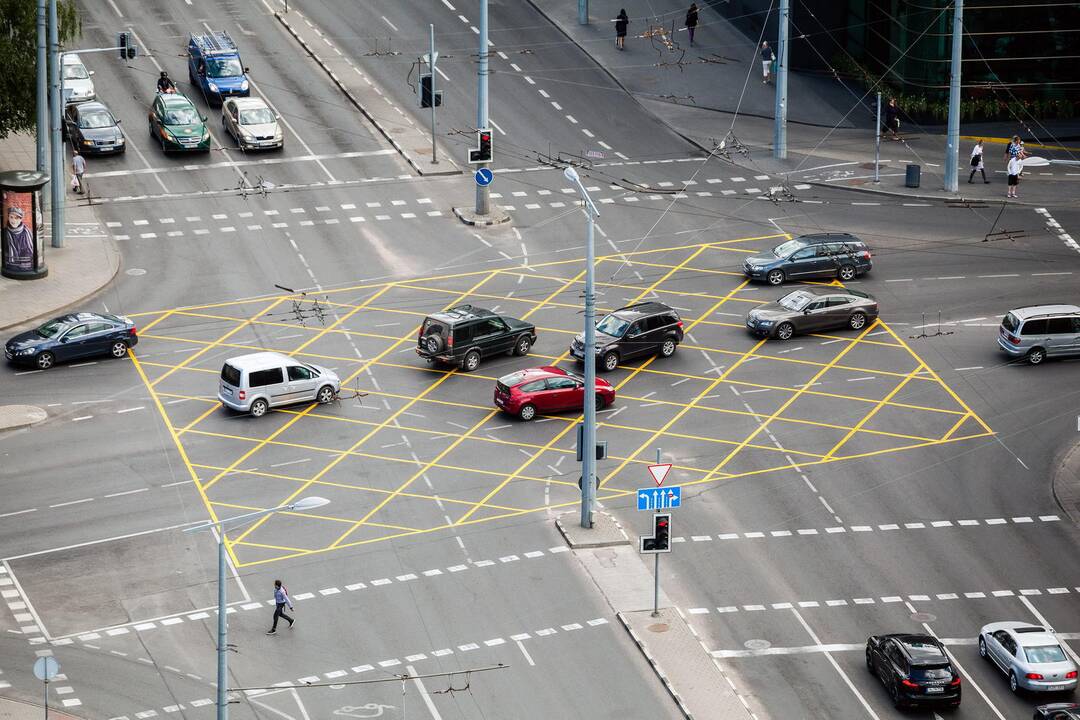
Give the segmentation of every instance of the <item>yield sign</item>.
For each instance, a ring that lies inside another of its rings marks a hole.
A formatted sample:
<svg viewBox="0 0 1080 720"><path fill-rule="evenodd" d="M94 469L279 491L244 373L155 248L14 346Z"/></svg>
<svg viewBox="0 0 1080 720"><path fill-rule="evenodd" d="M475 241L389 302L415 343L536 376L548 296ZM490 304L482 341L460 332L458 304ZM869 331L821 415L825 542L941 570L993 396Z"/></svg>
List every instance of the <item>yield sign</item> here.
<svg viewBox="0 0 1080 720"><path fill-rule="evenodd" d="M657 486L662 486L673 464L658 464L656 465L649 465L648 470L655 482Z"/></svg>

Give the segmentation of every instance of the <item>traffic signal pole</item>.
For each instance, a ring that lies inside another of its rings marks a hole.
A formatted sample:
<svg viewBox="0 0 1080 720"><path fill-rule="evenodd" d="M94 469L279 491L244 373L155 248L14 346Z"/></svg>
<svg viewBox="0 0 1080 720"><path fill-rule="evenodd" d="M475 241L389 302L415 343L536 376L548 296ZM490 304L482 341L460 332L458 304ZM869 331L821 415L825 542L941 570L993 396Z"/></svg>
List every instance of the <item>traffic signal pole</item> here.
<svg viewBox="0 0 1080 720"><path fill-rule="evenodd" d="M438 164L435 135L436 131L435 109L436 103L436 57L435 46L434 25L430 23L430 43L429 54L431 77L431 125L432 147L432 164Z"/></svg>
<svg viewBox="0 0 1080 720"><path fill-rule="evenodd" d="M478 86L477 129L484 129L489 127L488 120L488 0L480 0L479 29ZM475 212L479 217L487 216L489 212L489 186L476 184ZM478 168L487 168L488 164L480 164Z"/></svg>
<svg viewBox="0 0 1080 720"><path fill-rule="evenodd" d="M774 153L774 159L787 159L787 103L790 0L780 0L779 9L779 29L776 54L777 62L775 100Z"/></svg>
<svg viewBox="0 0 1080 720"><path fill-rule="evenodd" d="M652 613L652 617L659 617L659 575L660 553L654 554L654 608ZM657 446L656 453L656 465L661 464L661 448Z"/></svg>
<svg viewBox="0 0 1080 720"><path fill-rule="evenodd" d="M51 242L53 248L64 248L64 206L65 198L64 145L61 138L61 114L62 106L60 70L59 32L57 14L57 0L49 0L48 14L49 30L49 80L50 88L49 99L51 167L50 174Z"/></svg>
<svg viewBox="0 0 1080 720"><path fill-rule="evenodd" d="M38 172L47 172L48 157L47 153L48 145L49 120L48 109L48 92L47 31L47 0L37 0L37 61L36 84L36 168Z"/></svg>
<svg viewBox="0 0 1080 720"><path fill-rule="evenodd" d="M954 0L954 8L948 116L947 143L944 167L945 177L945 191L958 192L959 160L959 141L960 99L962 56L963 18L963 0Z"/></svg>

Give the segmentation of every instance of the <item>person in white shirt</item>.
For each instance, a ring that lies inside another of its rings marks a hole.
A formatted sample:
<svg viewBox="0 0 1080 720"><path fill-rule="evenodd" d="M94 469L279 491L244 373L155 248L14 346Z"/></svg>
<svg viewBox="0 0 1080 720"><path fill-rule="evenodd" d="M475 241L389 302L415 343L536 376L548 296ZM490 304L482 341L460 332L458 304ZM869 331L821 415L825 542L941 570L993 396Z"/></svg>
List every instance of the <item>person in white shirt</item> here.
<svg viewBox="0 0 1080 720"><path fill-rule="evenodd" d="M981 173L984 183L988 184L989 180L986 178L983 160L983 142L980 138L972 150L970 163L971 169L968 182L970 185L973 181L974 176L977 171Z"/></svg>
<svg viewBox="0 0 1080 720"><path fill-rule="evenodd" d="M1019 182L1019 178L1022 171L1022 163L1016 155L1010 157L1008 164L1008 185L1007 198L1018 198L1017 191Z"/></svg>

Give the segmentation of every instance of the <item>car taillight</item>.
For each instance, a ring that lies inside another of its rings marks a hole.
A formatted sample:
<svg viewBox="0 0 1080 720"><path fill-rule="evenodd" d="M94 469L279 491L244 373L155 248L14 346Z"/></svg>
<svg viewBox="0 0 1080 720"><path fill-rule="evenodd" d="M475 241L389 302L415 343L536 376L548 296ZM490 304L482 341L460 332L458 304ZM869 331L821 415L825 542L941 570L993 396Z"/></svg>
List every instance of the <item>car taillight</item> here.
<svg viewBox="0 0 1080 720"><path fill-rule="evenodd" d="M678 327L681 328L684 326L683 321L679 320L677 323Z"/></svg>
<svg viewBox="0 0 1080 720"><path fill-rule="evenodd" d="M1043 680L1044 678L1042 674L1034 673L1026 673L1025 678L1031 680Z"/></svg>
<svg viewBox="0 0 1080 720"><path fill-rule="evenodd" d="M859 251L858 256L862 258L867 259L871 258L871 253L868 251Z"/></svg>
<svg viewBox="0 0 1080 720"><path fill-rule="evenodd" d="M1079 676L1078 675L1077 671L1074 670L1067 673L1065 677L1067 678L1065 679L1075 679Z"/></svg>
<svg viewBox="0 0 1080 720"><path fill-rule="evenodd" d="M422 337L423 335L423 325L420 325L418 329L418 339Z"/></svg>
<svg viewBox="0 0 1080 720"><path fill-rule="evenodd" d="M452 333L448 333L446 342L447 348L452 348L453 346L453 335Z"/></svg>
<svg viewBox="0 0 1080 720"><path fill-rule="evenodd" d="M960 676L956 676L950 683L951 688L952 687L958 687L961 683L961 678Z"/></svg>
<svg viewBox="0 0 1080 720"><path fill-rule="evenodd" d="M242 390L240 390L238 394L239 399L242 400L246 399L246 392Z"/></svg>
<svg viewBox="0 0 1080 720"><path fill-rule="evenodd" d="M134 327L130 328L129 334L132 336L136 336L137 334L137 327L133 326Z"/></svg>
<svg viewBox="0 0 1080 720"><path fill-rule="evenodd" d="M903 679L901 682L902 685L908 688L914 689L918 689L920 688L919 684L912 681L908 679Z"/></svg>
<svg viewBox="0 0 1080 720"><path fill-rule="evenodd" d="M1006 331L1004 334L1006 338L1010 343L1015 344L1020 344L1020 338Z"/></svg>

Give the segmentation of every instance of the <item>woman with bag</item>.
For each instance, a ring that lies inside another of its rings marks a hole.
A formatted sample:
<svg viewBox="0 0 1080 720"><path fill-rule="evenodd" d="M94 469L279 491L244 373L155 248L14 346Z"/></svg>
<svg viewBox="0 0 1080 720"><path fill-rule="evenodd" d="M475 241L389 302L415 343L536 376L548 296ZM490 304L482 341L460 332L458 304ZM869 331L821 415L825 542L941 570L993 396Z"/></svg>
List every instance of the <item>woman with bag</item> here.
<svg viewBox="0 0 1080 720"><path fill-rule="evenodd" d="M990 181L986 178L983 160L983 140L979 139L972 150L970 163L971 169L968 182L971 185L974 176L977 171L981 173L985 184L989 184Z"/></svg>
<svg viewBox="0 0 1080 720"><path fill-rule="evenodd" d="M624 44L629 22L629 19L625 9L621 9L614 21L617 38L616 39L616 47L620 50L625 50Z"/></svg>

